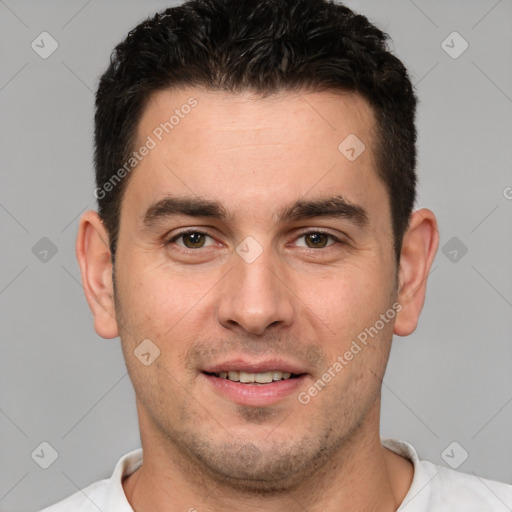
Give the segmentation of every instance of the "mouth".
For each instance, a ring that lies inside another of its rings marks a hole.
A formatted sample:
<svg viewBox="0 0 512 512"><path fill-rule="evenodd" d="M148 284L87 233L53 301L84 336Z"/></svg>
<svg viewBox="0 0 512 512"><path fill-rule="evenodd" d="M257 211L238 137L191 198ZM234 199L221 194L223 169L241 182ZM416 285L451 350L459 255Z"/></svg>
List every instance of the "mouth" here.
<svg viewBox="0 0 512 512"><path fill-rule="evenodd" d="M304 371L299 365L282 360L271 360L256 362L241 358L227 362L220 363L201 369L200 374L204 380L205 385L217 396L239 405L262 406L267 406L275 404L294 395L309 382L312 376Z"/></svg>
<svg viewBox="0 0 512 512"><path fill-rule="evenodd" d="M223 379L244 384L249 384L264 385L285 380L298 378L303 374L299 374L277 370L273 370L264 372L259 372L255 373L238 370L224 370L226 371L212 372L203 371L204 374Z"/></svg>

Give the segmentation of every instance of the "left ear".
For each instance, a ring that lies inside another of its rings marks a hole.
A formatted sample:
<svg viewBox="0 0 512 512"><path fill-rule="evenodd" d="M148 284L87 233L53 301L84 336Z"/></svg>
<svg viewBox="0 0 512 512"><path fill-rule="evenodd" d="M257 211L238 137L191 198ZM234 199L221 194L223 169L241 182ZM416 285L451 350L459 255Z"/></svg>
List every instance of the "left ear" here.
<svg viewBox="0 0 512 512"><path fill-rule="evenodd" d="M412 333L416 329L419 317L424 304L426 289L427 278L438 248L439 236L437 222L433 212L427 209L421 209L411 214L409 225L403 239L399 269L399 284L398 301L402 307L397 315L394 327L394 333L400 336L406 336Z"/></svg>

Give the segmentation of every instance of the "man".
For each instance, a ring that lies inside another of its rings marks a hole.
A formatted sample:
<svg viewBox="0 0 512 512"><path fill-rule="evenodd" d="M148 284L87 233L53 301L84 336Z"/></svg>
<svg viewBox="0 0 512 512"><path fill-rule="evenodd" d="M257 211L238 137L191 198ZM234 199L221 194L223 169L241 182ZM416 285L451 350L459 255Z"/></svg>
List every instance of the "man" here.
<svg viewBox="0 0 512 512"><path fill-rule="evenodd" d="M95 158L99 212L87 211L81 218L76 247L85 292L98 334L106 339L120 336L126 364L136 395L142 448L121 457L110 479L97 482L45 511L218 511L222 510L395 511L503 511L512 506L512 486L472 476L419 460L411 444L379 436L381 388L394 333L404 337L415 330L425 297L427 277L439 243L435 216L428 208L414 211L416 176L415 96L405 68L386 48L386 35L348 8L321 0L199 0L169 9L138 25L116 49L96 95Z"/></svg>

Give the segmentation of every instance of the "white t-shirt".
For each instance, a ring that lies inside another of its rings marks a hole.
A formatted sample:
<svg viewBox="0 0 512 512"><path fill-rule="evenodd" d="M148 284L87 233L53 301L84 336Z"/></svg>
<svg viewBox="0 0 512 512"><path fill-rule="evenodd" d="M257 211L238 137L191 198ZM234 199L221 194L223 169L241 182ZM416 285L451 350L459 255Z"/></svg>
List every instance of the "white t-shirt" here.
<svg viewBox="0 0 512 512"><path fill-rule="evenodd" d="M388 438L381 438L382 445L407 458L414 464L414 474L411 486L398 511L403 512L510 512L512 508L512 485L499 482L464 473L420 459L412 445L404 441ZM111 478L97 481L54 505L44 509L39 512L99 512L133 512L122 487L122 478L134 472L142 463L142 449L140 448L124 455L117 463Z"/></svg>

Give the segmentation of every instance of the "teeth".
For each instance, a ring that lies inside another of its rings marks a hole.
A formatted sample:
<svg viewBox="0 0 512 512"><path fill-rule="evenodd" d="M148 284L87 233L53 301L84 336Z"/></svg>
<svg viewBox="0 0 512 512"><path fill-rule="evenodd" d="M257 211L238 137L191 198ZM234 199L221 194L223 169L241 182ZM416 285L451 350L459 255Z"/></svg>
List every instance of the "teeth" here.
<svg viewBox="0 0 512 512"><path fill-rule="evenodd" d="M248 373L246 372L240 371L239 374L239 378L240 382L244 383L248 383L256 381L255 380L255 374Z"/></svg>
<svg viewBox="0 0 512 512"><path fill-rule="evenodd" d="M222 371L217 375L221 378L244 383L270 383L274 381L285 380L289 379L291 376L291 372L272 371L257 373L253 373L241 371Z"/></svg>
<svg viewBox="0 0 512 512"><path fill-rule="evenodd" d="M264 372L266 373L261 373L255 374L254 379L255 382L260 383L268 383L272 382L273 378L273 372Z"/></svg>

